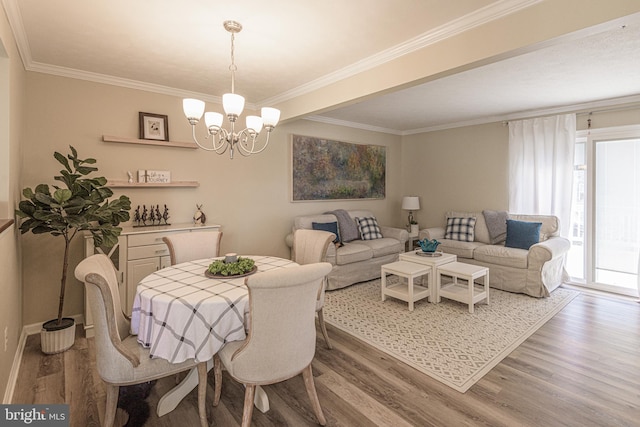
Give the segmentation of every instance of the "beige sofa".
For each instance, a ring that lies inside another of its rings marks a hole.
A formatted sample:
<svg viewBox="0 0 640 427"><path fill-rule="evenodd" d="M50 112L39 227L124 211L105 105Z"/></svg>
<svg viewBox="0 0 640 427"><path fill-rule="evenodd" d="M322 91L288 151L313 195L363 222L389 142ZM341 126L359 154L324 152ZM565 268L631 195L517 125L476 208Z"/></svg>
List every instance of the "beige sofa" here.
<svg viewBox="0 0 640 427"><path fill-rule="evenodd" d="M565 258L571 243L559 235L559 220L556 216L508 214L508 218L514 220L541 223L540 242L535 244L528 249L505 247L504 242L492 245L488 228L482 212L448 212L445 218L476 217L473 242L445 239L445 226L424 229L419 232L419 239L437 239L441 244L437 249L447 253L455 254L460 262L488 267L490 272L490 286L502 290L530 295L536 297L546 297L561 284L565 276L564 267Z"/></svg>
<svg viewBox="0 0 640 427"><path fill-rule="evenodd" d="M327 290L339 289L355 283L379 278L381 274L381 266L398 260L398 254L404 252L406 243L408 239L408 233L405 229L383 226L378 223L383 237L372 240L355 240L344 242L342 246L330 244L325 261L332 264L333 268L328 277ZM329 213L324 214L308 215L295 217L291 233L284 239L291 249L293 240L293 232L298 229L313 229L313 223L329 223L338 222L336 215ZM353 222L356 217L363 218L376 216L369 210L347 210Z"/></svg>

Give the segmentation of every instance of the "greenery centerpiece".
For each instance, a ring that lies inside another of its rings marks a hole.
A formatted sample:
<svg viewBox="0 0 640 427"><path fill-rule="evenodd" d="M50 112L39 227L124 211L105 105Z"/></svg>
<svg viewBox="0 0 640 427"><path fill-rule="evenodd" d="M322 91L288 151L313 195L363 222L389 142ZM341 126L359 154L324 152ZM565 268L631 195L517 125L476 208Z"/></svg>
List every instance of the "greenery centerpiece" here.
<svg viewBox="0 0 640 427"><path fill-rule="evenodd" d="M54 331L68 328L74 325L73 319L63 318L64 297L67 278L70 243L79 232L87 231L92 234L95 247L104 246L109 247L115 245L121 230L119 223L129 220L130 200L124 195L112 201L107 200L114 194L106 185L106 177L85 177L99 169L90 165L97 163L93 158L80 159L75 148L70 146L71 152L66 157L58 152L54 152L54 158L64 167L54 179L63 183L65 187L53 185L53 193L47 184L38 184L35 189L25 188L22 193L25 199L19 203L19 209L14 212L23 220L19 227L22 234L30 231L35 234L48 234L62 237L65 243L62 264L57 318L43 324L43 331ZM63 351L73 345L73 340L68 347L52 351L56 352ZM47 352L43 345L43 351Z"/></svg>
<svg viewBox="0 0 640 427"><path fill-rule="evenodd" d="M210 264L207 271L211 274L221 276L234 276L249 273L254 269L255 261L249 258L238 257L237 261L228 263L223 260L217 260Z"/></svg>

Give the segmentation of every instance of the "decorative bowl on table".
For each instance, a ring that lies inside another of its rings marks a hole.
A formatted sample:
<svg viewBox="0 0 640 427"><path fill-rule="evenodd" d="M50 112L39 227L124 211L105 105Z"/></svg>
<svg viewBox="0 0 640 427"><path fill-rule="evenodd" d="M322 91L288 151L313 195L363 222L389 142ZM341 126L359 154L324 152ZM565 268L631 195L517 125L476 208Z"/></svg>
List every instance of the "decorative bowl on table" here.
<svg viewBox="0 0 640 427"><path fill-rule="evenodd" d="M257 266L255 266L255 261L249 258L238 257L235 262L226 262L222 258L211 263L205 272L205 276L212 278L243 277L255 273L257 270Z"/></svg>
<svg viewBox="0 0 640 427"><path fill-rule="evenodd" d="M418 240L418 243L423 252L428 253L434 253L440 244L436 239L428 240L426 238L423 240Z"/></svg>

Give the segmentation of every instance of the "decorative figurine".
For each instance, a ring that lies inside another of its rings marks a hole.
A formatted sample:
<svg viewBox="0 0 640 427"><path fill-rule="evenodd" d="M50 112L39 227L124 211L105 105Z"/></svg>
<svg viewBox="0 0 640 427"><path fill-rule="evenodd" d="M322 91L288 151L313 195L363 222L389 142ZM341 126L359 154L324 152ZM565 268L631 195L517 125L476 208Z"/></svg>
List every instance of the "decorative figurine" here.
<svg viewBox="0 0 640 427"><path fill-rule="evenodd" d="M200 205L196 204L197 209L193 217L194 224L197 225L204 225L206 222L206 215L202 211L201 209L203 205Z"/></svg>
<svg viewBox="0 0 640 427"><path fill-rule="evenodd" d="M128 183L131 183L135 182L133 180L133 176L131 172L129 171L127 171L128 179Z"/></svg>
<svg viewBox="0 0 640 427"><path fill-rule="evenodd" d="M146 223L148 216L148 211L146 205L143 205L143 212L141 218L142 222L142 226L146 226L147 225Z"/></svg>
<svg viewBox="0 0 640 427"><path fill-rule="evenodd" d="M140 205L138 205L134 213L134 216L133 221L135 226L140 226L141 217L140 212Z"/></svg>
<svg viewBox="0 0 640 427"><path fill-rule="evenodd" d="M150 206L149 217L150 225L154 225L155 223L156 218L154 209L153 205Z"/></svg>
<svg viewBox="0 0 640 427"><path fill-rule="evenodd" d="M162 219L164 220L165 225L170 225L168 222L169 216L170 218L169 211L169 210L166 204L164 206L164 210L162 215Z"/></svg>

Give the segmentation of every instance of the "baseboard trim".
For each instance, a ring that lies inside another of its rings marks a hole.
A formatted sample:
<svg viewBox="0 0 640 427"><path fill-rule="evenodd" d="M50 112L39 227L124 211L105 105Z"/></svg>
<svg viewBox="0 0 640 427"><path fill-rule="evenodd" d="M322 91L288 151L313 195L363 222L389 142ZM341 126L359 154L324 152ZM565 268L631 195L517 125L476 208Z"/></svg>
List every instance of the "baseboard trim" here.
<svg viewBox="0 0 640 427"><path fill-rule="evenodd" d="M12 401L23 355L26 344L26 341L29 335L39 334L42 328L42 323L32 324L23 326L14 357L9 377L3 399L3 404L10 404ZM76 324L84 324L84 316L80 314L69 316L69 317L73 318Z"/></svg>
<svg viewBox="0 0 640 427"><path fill-rule="evenodd" d="M26 342L27 334L25 328L23 328L20 337L16 351L14 355L12 366L3 399L3 404L8 404L12 403L13 393L14 393L19 371L20 366Z"/></svg>

